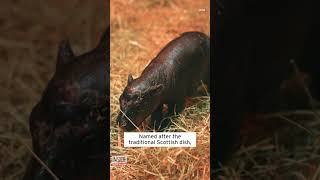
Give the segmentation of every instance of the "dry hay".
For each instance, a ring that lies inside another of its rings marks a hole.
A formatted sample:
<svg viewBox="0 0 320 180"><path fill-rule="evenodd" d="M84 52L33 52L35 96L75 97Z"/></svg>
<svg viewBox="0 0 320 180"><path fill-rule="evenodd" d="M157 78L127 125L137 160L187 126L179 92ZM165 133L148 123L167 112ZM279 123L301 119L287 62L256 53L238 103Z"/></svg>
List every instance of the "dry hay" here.
<svg viewBox="0 0 320 180"><path fill-rule="evenodd" d="M262 180L302 179L311 180L316 180L320 179L320 141L319 137L320 131L320 122L318 116L313 112L309 110L297 110L299 111L274 113L265 115L263 120L265 125L278 126L282 124L280 128L265 130L263 133L257 132L243 139L240 149L234 154L229 164L221 169L217 169L214 171L220 174L218 179L225 180L239 180L246 179L253 180L257 179ZM259 136L256 140L252 141L254 139ZM319 114L320 112L315 112Z"/></svg>

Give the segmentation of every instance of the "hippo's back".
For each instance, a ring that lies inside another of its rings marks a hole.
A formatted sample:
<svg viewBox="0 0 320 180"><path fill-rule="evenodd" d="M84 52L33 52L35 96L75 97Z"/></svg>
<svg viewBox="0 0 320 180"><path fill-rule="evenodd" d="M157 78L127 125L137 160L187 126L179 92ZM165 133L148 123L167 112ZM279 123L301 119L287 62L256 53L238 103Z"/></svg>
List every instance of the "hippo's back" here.
<svg viewBox="0 0 320 180"><path fill-rule="evenodd" d="M182 34L177 38L168 43L159 53L156 57L150 64L149 66L155 64L165 64L168 66L182 66L187 65L190 61L190 63L194 62L194 58L196 58L200 60L199 58L209 56L210 50L210 41L208 36L203 33L199 32L186 32Z"/></svg>
<svg viewBox="0 0 320 180"><path fill-rule="evenodd" d="M184 32L177 38L168 43L158 54L143 71L142 74L153 73L153 72L164 68L167 72L171 70L173 72L177 72L180 70L185 70L192 67L195 68L205 63L200 61L209 61L210 57L210 41L208 36L203 33L199 32Z"/></svg>
<svg viewBox="0 0 320 180"><path fill-rule="evenodd" d="M168 96L177 96L175 95L183 96L189 93L196 85L200 83L202 79L209 75L210 67L210 40L208 36L203 33L199 32L185 32L178 37L167 44L160 52L151 62L142 73L142 76L146 76L151 77L152 81L155 81L161 84L165 84L167 91Z"/></svg>

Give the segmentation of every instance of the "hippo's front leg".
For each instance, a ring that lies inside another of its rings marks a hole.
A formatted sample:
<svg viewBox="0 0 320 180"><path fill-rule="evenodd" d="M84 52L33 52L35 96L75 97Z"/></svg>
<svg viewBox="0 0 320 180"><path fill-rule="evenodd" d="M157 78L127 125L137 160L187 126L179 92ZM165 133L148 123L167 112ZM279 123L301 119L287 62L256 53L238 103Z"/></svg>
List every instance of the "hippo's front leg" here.
<svg viewBox="0 0 320 180"><path fill-rule="evenodd" d="M162 114L163 108L163 104L160 104L154 112L152 113L151 118L151 127L157 130L160 128L162 119L163 119L163 112Z"/></svg>
<svg viewBox="0 0 320 180"><path fill-rule="evenodd" d="M184 108L184 101L178 101L178 103L169 103L168 106L168 111L163 119L161 119L161 120L158 127L160 128L157 128L161 131L168 127L170 125L171 121L171 119L170 118L182 112Z"/></svg>

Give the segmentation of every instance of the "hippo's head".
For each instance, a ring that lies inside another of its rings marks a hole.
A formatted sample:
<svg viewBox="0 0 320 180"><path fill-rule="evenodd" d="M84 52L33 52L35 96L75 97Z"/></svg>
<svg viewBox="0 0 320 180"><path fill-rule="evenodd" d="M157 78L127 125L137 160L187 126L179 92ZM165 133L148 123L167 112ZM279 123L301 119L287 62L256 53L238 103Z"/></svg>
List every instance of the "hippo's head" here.
<svg viewBox="0 0 320 180"><path fill-rule="evenodd" d="M134 80L132 76L129 74L127 85L119 99L120 105L120 111L118 116L117 121L122 128L127 131L131 131L135 129L154 111L157 107L159 103L159 96L163 90L163 84L154 85L150 85L139 78Z"/></svg>
<svg viewBox="0 0 320 180"><path fill-rule="evenodd" d="M108 44L109 28L103 36L98 46L90 52L83 54L79 56L75 56L67 40L60 43L58 54L58 59L56 67L56 71L46 88L39 103L33 109L30 116L30 129L32 137L33 149L37 156L61 179L74 179L81 171L81 163L88 162L88 157L103 152L103 130L102 125L106 117L104 113L107 107L108 82L109 76L107 69ZM28 167L25 175L24 180L31 179L37 180L52 179L46 169L33 158Z"/></svg>

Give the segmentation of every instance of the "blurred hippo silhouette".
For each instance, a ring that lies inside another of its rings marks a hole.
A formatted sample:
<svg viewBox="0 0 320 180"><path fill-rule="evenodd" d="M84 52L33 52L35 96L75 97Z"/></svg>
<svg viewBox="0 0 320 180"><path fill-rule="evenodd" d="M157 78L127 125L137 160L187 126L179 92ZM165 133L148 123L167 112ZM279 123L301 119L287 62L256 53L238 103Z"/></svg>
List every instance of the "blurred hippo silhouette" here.
<svg viewBox="0 0 320 180"><path fill-rule="evenodd" d="M109 83L109 26L104 33L99 43L93 50L78 56L74 54L67 39L62 41L59 46L56 69L56 71L46 88L39 103L35 105L30 116L30 130L32 137L33 149L36 154L51 170L60 179L76 180L87 179L105 179L104 148L103 131L106 120L106 113L108 109ZM32 157L25 174L23 180L44 180L53 178L43 166Z"/></svg>

